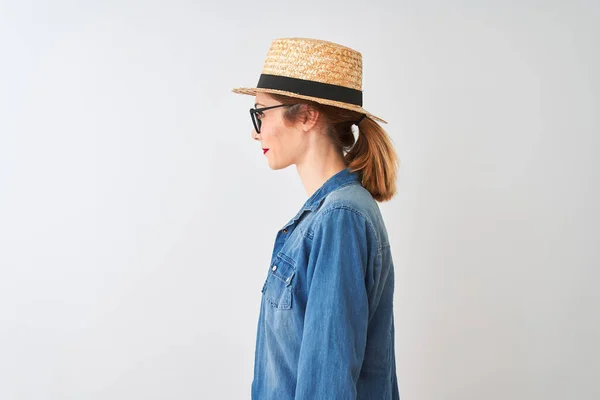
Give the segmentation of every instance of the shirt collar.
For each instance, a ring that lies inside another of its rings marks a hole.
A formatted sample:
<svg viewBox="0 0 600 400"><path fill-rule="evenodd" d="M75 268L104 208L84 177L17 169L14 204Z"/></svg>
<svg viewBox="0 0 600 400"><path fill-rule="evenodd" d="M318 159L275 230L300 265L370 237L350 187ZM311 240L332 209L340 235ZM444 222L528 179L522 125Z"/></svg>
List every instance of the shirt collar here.
<svg viewBox="0 0 600 400"><path fill-rule="evenodd" d="M308 210L313 211L317 209L325 197L330 193L344 186L356 183L360 183L359 178L359 172L350 172L349 168L345 168L331 177L318 189L312 194L294 218L287 223L284 227L284 229L291 225L300 218L303 213Z"/></svg>
<svg viewBox="0 0 600 400"><path fill-rule="evenodd" d="M318 189L313 193L305 203L302 210L309 210L314 211L320 204L325 197L331 192L349 184L360 181L359 180L358 172L351 172L349 168L345 168L331 177Z"/></svg>

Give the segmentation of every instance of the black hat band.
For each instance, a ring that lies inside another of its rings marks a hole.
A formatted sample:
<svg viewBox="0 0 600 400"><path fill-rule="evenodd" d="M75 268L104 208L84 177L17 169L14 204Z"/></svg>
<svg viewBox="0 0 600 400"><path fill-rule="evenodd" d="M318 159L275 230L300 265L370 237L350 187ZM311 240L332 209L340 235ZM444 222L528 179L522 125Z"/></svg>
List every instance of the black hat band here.
<svg viewBox="0 0 600 400"><path fill-rule="evenodd" d="M342 86L301 79L282 76L277 75L261 74L256 88L279 90L290 92L301 95L348 103L362 107L362 91Z"/></svg>

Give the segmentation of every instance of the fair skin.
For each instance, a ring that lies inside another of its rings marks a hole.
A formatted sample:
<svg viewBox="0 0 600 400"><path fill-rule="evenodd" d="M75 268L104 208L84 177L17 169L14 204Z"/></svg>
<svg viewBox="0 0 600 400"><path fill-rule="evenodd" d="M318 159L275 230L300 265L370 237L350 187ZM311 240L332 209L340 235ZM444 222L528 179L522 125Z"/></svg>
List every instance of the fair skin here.
<svg viewBox="0 0 600 400"><path fill-rule="evenodd" d="M337 151L326 135L326 127L322 117L317 110L309 108L306 116L301 118L292 125L285 125L283 116L288 107L281 107L264 111L259 135L252 129L252 137L260 143L262 149L269 149L265 154L271 169L276 170L283 169L295 164L306 192L309 197L330 178L337 173L346 168L342 154ZM260 108L281 104L266 93L258 92L255 97L256 107Z"/></svg>

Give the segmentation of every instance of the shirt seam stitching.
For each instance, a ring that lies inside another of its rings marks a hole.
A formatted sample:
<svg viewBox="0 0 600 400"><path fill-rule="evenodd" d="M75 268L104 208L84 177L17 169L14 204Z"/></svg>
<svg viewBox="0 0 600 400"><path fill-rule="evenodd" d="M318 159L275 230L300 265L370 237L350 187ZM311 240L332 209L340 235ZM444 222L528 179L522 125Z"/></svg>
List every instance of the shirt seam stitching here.
<svg viewBox="0 0 600 400"><path fill-rule="evenodd" d="M363 218L373 233L376 239L377 243L377 252L380 253L385 246L381 244L380 239L377 234L377 232L371 222L364 214L357 210L351 207L344 205L338 205L327 209L320 214L320 219L322 219L328 214L336 210L344 209L354 213L359 216ZM313 230L308 230L303 233L303 235L305 238L311 241L313 240Z"/></svg>

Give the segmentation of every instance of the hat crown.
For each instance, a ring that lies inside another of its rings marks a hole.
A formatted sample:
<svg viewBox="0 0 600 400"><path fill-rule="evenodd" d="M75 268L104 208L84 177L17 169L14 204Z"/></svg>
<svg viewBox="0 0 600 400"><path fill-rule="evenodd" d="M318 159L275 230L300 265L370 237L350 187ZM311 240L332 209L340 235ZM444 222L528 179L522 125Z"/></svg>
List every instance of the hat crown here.
<svg viewBox="0 0 600 400"><path fill-rule="evenodd" d="M302 38L280 38L272 42L263 67L262 74L274 75L307 80L341 86L362 91L362 56L360 52L335 43L322 40Z"/></svg>

